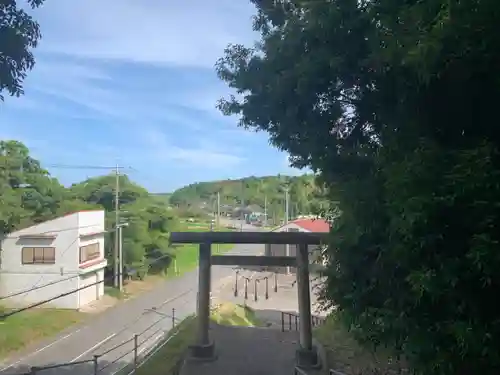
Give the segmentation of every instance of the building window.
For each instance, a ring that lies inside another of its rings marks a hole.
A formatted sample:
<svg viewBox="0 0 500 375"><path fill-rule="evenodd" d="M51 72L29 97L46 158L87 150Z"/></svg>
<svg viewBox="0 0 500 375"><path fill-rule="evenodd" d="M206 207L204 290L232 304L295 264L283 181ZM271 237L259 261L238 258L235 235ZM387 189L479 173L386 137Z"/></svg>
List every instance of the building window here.
<svg viewBox="0 0 500 375"><path fill-rule="evenodd" d="M96 259L100 257L100 249L98 241L97 243L94 243L80 247L80 263L84 263L91 260Z"/></svg>
<svg viewBox="0 0 500 375"><path fill-rule="evenodd" d="M55 264L55 247L22 247L22 264Z"/></svg>

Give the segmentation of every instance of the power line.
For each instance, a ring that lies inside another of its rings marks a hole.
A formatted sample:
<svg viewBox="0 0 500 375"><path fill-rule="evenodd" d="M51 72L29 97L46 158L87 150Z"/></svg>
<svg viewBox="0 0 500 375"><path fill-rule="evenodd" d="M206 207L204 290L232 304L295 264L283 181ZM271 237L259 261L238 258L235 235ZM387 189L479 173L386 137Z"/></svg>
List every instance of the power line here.
<svg viewBox="0 0 500 375"><path fill-rule="evenodd" d="M68 292L62 293L56 296L49 299L43 300L22 308L0 315L0 320L5 319L16 314L23 312L42 305L53 301L60 298L67 296L82 290L105 282L109 277L100 281L72 290Z"/></svg>
<svg viewBox="0 0 500 375"><path fill-rule="evenodd" d="M0 315L0 321L14 315L31 309L45 304L53 301L67 296L85 289L94 286L98 285L105 282L109 280L113 280L114 275L109 277L108 277L94 283L77 288L68 292L62 293L53 297L30 305L25 307L14 310L4 314ZM163 258L164 258L168 255L166 253L165 255L156 259L147 266L150 266ZM122 270L120 270L120 274L123 274ZM80 276L82 275L77 275Z"/></svg>
<svg viewBox="0 0 500 375"><path fill-rule="evenodd" d="M67 169L91 169L104 170L108 170L125 169L134 170L134 168L125 166L107 166L85 165L78 165L58 164L50 164L46 166L50 168Z"/></svg>
<svg viewBox="0 0 500 375"><path fill-rule="evenodd" d="M22 290L24 291L17 292L4 296L0 296L0 300L2 300L17 296L23 294L46 287L70 280L82 275L78 274L77 274L70 277L64 279L58 280L37 286L34 286L28 289ZM161 256L146 264L147 268L159 261L168 257L169 257L173 256L170 254L165 254Z"/></svg>
<svg viewBox="0 0 500 375"><path fill-rule="evenodd" d="M46 231L34 234L27 234L24 236L40 235L48 235L54 233L59 233L74 230L87 228L91 227L95 227L95 225L85 225L87 226L73 227ZM8 233L5 238L6 239L12 239L19 238L23 237L23 235L14 236L10 236ZM15 233L16 231L12 232Z"/></svg>
<svg viewBox="0 0 500 375"><path fill-rule="evenodd" d="M40 289L48 286L57 284L66 281L73 279L81 275L78 274L64 279L58 280L44 284L38 286L34 286L29 289L24 290L19 292L17 292L4 296L0 296L0 300L2 300L17 296L23 294L28 293L32 291Z"/></svg>

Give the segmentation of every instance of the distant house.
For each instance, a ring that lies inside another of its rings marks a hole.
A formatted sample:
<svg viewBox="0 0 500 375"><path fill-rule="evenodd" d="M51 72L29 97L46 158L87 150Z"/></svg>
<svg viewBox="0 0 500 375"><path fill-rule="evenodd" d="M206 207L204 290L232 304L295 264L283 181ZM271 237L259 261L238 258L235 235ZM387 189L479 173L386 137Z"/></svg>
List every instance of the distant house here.
<svg viewBox="0 0 500 375"><path fill-rule="evenodd" d="M304 232L327 233L330 231L330 224L326 221L322 219L301 218L290 222L287 224L272 230L278 232ZM272 256L296 256L297 252L297 245L288 245L288 253L287 250L286 245L273 244L271 245L266 245L265 251L265 255ZM309 245L309 251L310 263L315 263L321 258L321 248L316 245ZM279 272L284 271L284 268L279 268L275 270Z"/></svg>
<svg viewBox="0 0 500 375"><path fill-rule="evenodd" d="M74 213L48 221L9 234L2 240L0 271L0 296L17 295L4 299L1 303L12 306L21 306L40 302L83 287L88 287L54 300L41 307L77 309L103 296L104 292L104 270L107 264L104 254L104 211L83 211ZM30 291L34 287L38 288Z"/></svg>

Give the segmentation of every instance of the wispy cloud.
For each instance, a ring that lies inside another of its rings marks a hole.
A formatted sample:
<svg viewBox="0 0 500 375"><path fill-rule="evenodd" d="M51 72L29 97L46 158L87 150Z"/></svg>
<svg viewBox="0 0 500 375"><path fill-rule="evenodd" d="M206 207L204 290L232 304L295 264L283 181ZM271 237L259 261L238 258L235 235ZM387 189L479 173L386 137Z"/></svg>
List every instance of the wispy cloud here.
<svg viewBox="0 0 500 375"><path fill-rule="evenodd" d="M228 43L252 44L256 36L251 29L252 6L249 1L221 0L214 1L198 0L173 1L151 0L49 0L33 14L41 24L43 38L35 53L38 63L26 80L24 98L7 98L0 113L0 137L22 139L46 165L61 163L105 165L118 161L138 169L141 182L152 190L165 191L193 181L240 177L251 174L288 173L293 170L283 163L283 154L271 148L266 133L254 134L238 128L236 119L223 117L214 107L217 99L228 94L228 88L216 77L213 67ZM88 177L88 171L54 171L66 184Z"/></svg>
<svg viewBox="0 0 500 375"><path fill-rule="evenodd" d="M148 154L158 161L174 161L183 163L184 166L189 167L193 166L211 169L222 169L233 168L243 161L245 158L238 154L229 152L229 147L222 148L204 139L199 139L194 133L188 143L189 145L181 147L172 142L165 134L157 129L149 128L146 130L142 130L138 136L141 137L145 147L143 148L148 150Z"/></svg>
<svg viewBox="0 0 500 375"><path fill-rule="evenodd" d="M82 1L50 0L39 12L42 22L46 19L52 23L50 29L45 32L51 42L41 46L42 50L53 53L99 59L115 59L124 61L157 64L172 64L177 66L212 67L226 45L233 42L252 42L254 37L250 30L250 20L253 10L249 1L220 0L213 2L202 0L169 1L159 0L124 0L116 1L88 0ZM64 33L57 32L65 29Z"/></svg>

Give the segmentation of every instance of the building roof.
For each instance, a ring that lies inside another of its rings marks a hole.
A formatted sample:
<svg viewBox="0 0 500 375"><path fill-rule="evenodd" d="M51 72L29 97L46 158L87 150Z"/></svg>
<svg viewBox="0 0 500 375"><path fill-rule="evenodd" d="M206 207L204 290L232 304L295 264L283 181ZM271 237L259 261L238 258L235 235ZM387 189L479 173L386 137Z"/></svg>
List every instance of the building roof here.
<svg viewBox="0 0 500 375"><path fill-rule="evenodd" d="M311 232L329 232L330 230L330 226L328 222L322 219L298 219L291 222L298 226L299 226L304 229Z"/></svg>

